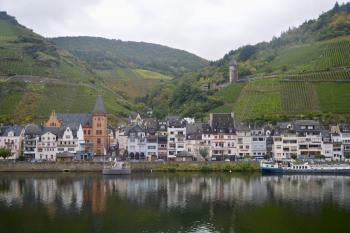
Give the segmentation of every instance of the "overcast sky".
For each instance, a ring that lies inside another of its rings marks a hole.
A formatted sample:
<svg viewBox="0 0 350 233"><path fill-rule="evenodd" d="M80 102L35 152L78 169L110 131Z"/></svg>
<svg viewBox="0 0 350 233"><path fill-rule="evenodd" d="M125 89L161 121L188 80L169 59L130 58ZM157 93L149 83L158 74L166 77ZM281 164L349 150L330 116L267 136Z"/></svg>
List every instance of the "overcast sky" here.
<svg viewBox="0 0 350 233"><path fill-rule="evenodd" d="M316 18L321 14L334 6L336 0L0 0L0 10L3 10L16 17L18 21L38 33L47 37L87 35L133 41L141 41L157 43L189 51L210 60L217 60L230 50L246 44L252 44L262 41L268 41L275 35L279 35L281 31L286 30L290 26L296 26L308 19Z"/></svg>

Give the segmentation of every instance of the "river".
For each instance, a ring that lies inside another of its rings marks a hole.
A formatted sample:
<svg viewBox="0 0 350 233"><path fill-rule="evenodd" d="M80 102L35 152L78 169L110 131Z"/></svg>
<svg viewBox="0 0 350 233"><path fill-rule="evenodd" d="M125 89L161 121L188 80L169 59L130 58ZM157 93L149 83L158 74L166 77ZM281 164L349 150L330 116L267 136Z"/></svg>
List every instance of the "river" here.
<svg viewBox="0 0 350 233"><path fill-rule="evenodd" d="M240 174L162 173L137 174L121 177L105 177L96 173L0 173L0 232L8 233L17 232L33 233L104 232L126 232L130 233L147 232L232 232L240 233L251 232L271 233L278 232L292 233L314 232L341 233L350 232L350 176L319 176L315 175L265 176L258 174L244 175Z"/></svg>

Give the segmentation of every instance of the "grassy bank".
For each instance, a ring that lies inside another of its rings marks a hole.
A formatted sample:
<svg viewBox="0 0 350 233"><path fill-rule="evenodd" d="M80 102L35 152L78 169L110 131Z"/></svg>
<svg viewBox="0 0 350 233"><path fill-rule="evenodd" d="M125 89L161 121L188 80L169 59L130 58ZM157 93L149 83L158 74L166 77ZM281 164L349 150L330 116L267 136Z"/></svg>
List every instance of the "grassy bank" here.
<svg viewBox="0 0 350 233"><path fill-rule="evenodd" d="M149 162L140 162L136 163L131 163L132 172L203 172L252 172L259 171L259 164L254 162L238 162L236 163L230 162L167 162L163 163ZM108 164L89 162L67 162L45 163L12 162L8 161L2 161L0 164L0 172L60 172L64 171L77 172L101 172L104 165Z"/></svg>
<svg viewBox="0 0 350 233"><path fill-rule="evenodd" d="M208 162L210 163L202 162L171 162L167 163L135 163L131 164L132 171L138 172L254 172L260 170L258 163L254 162Z"/></svg>

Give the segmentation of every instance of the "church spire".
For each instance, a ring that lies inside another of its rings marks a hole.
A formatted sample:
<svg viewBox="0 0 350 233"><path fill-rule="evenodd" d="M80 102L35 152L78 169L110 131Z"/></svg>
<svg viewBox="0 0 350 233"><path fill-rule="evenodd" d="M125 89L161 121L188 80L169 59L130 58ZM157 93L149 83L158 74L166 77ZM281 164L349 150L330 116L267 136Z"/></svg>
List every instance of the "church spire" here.
<svg viewBox="0 0 350 233"><path fill-rule="evenodd" d="M104 103L103 99L101 95L97 96L97 97L94 109L93 108L93 113L101 113L105 114L106 112Z"/></svg>

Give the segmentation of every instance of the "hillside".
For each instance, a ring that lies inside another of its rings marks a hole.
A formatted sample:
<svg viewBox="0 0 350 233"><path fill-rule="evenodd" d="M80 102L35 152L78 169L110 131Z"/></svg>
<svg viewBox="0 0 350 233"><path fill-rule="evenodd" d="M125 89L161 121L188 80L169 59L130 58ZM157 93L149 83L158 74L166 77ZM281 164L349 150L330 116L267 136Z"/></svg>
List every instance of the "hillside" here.
<svg viewBox="0 0 350 233"><path fill-rule="evenodd" d="M186 72L199 70L207 65L207 61L195 55L188 52L160 45L142 42L138 42L115 40L93 37L58 37L50 40L60 47L67 50L82 60L87 62L93 69L100 70L112 70L116 68L136 68L147 69L175 77L179 76Z"/></svg>
<svg viewBox="0 0 350 233"><path fill-rule="evenodd" d="M181 79L154 90L145 97L144 101L155 108L155 113L162 116L172 112L184 115L190 113L194 116L201 118L211 111L224 112L234 111L239 120L281 120L293 117L305 117L318 116L329 119L341 118L350 120L350 105L348 104L350 97L350 3L340 5L336 4L333 9L323 14L316 20L309 20L298 27L290 29L277 38L275 37L269 42L263 42L256 45L248 45L231 51L221 59L212 63L200 71L186 74ZM230 85L223 89L205 91L201 89L203 84L220 84L228 82L228 66L234 60L238 61L239 82ZM178 95L181 85L188 85L187 97L180 103L174 105L173 98ZM205 103L209 100L215 101L209 106Z"/></svg>
<svg viewBox="0 0 350 233"><path fill-rule="evenodd" d="M16 19L5 12L0 12L0 122L14 121L20 123L35 121L39 122L46 119L53 108L58 112L73 112L90 111L98 94L104 95L107 109L113 122L127 117L130 112L136 110L140 107L134 101L144 95L155 86L167 82L182 73L202 68L207 65L207 61L192 54L182 51L155 44L132 42L125 42L100 38L84 37L47 39L18 23Z"/></svg>
<svg viewBox="0 0 350 233"><path fill-rule="evenodd" d="M5 12L0 12L0 107L0 122L4 122L13 121L21 123L32 121L41 121L47 118L51 110L54 109L59 112L71 112L90 111L94 104L95 98L98 94L102 94L105 98L108 111L117 118L125 116L131 107L129 103L119 94L111 90L101 82L99 78L86 63L78 59L68 52L59 48L51 42L27 28L19 24L14 17L10 16Z"/></svg>

